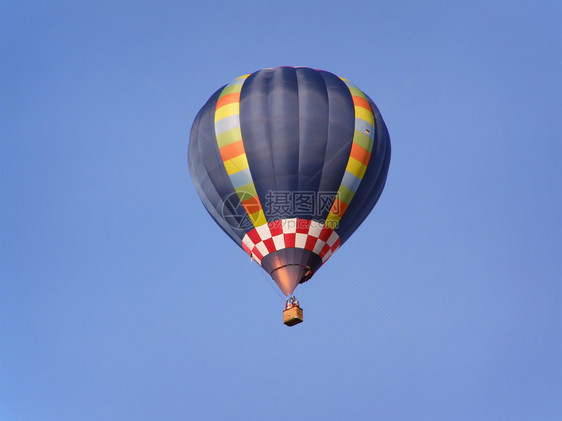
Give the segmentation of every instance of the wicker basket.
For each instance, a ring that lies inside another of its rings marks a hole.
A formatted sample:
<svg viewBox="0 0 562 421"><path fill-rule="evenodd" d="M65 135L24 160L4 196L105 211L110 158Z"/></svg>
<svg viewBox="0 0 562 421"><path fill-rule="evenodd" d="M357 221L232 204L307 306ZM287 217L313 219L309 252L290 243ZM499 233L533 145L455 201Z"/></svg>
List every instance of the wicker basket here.
<svg viewBox="0 0 562 421"><path fill-rule="evenodd" d="M289 326L293 326L302 322L303 320L303 309L297 306L294 306L290 308L283 311L283 321L285 325Z"/></svg>

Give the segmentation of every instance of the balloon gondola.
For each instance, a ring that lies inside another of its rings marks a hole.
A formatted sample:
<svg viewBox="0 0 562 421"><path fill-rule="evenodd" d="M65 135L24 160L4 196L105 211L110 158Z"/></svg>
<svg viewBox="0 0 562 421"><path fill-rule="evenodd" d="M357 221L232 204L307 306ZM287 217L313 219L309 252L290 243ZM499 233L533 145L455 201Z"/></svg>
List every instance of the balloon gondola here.
<svg viewBox="0 0 562 421"><path fill-rule="evenodd" d="M385 184L390 161L390 138L385 124L374 102L352 83L329 72L302 67L276 67L241 76L216 91L198 113L192 126L188 151L188 163L194 185L206 209L222 230L250 255L273 279L284 294L290 297L298 285L310 279L319 269L350 237L377 203ZM297 302L296 320L302 321L302 310Z"/></svg>

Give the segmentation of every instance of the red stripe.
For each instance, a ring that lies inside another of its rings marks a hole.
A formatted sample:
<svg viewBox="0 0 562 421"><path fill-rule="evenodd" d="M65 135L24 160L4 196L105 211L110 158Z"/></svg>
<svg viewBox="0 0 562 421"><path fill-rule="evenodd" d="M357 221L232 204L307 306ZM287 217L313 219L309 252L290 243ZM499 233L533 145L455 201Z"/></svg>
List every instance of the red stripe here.
<svg viewBox="0 0 562 421"><path fill-rule="evenodd" d="M228 94L223 96L218 99L216 106L216 110L223 106L231 103L235 103L240 101L240 93L236 92L234 93Z"/></svg>
<svg viewBox="0 0 562 421"><path fill-rule="evenodd" d="M366 149L359 145L360 144L353 143L352 146L350 156L352 157L363 164L366 165L368 164L371 156L371 153Z"/></svg>
<svg viewBox="0 0 562 421"><path fill-rule="evenodd" d="M254 255L255 256L260 260L264 259L262 254L257 248L258 247L254 247L252 251Z"/></svg>
<svg viewBox="0 0 562 421"><path fill-rule="evenodd" d="M334 251L340 246L341 242L339 238L338 238L335 243L334 243L331 248L333 252Z"/></svg>
<svg viewBox="0 0 562 421"><path fill-rule="evenodd" d="M276 249L274 242L272 238L269 238L263 241L263 242L269 252L271 253L277 250Z"/></svg>
<svg viewBox="0 0 562 421"><path fill-rule="evenodd" d="M307 239L305 246L305 250L306 249L310 251L313 251L315 245L318 240L317 238L312 236L308 236Z"/></svg>
<svg viewBox="0 0 562 421"><path fill-rule="evenodd" d="M275 236L283 234L283 225L281 220L277 220L268 223L272 236Z"/></svg>
<svg viewBox="0 0 562 421"><path fill-rule="evenodd" d="M296 231L297 233L308 234L309 228L312 221L310 220L301 219L297 219L297 224Z"/></svg>
<svg viewBox="0 0 562 421"><path fill-rule="evenodd" d="M255 213L260 211L262 208L258 196L255 196L241 202L244 208L249 216Z"/></svg>
<svg viewBox="0 0 562 421"><path fill-rule="evenodd" d="M338 198L336 197L334 201L330 212L337 216L341 217L345 212L348 206L348 204L347 204Z"/></svg>
<svg viewBox="0 0 562 421"><path fill-rule="evenodd" d="M257 230L254 229L247 233L247 234L254 244L261 242L261 237L260 239L258 232L257 234Z"/></svg>
<svg viewBox="0 0 562 421"><path fill-rule="evenodd" d="M326 253L330 250L330 246L327 244L326 243L320 252L319 255L322 259Z"/></svg>
<svg viewBox="0 0 562 421"><path fill-rule="evenodd" d="M331 234L332 234L333 230L325 226L324 226L319 236L319 239L325 242L327 241Z"/></svg>
<svg viewBox="0 0 562 421"><path fill-rule="evenodd" d="M223 161L228 161L241 155L245 153L244 145L242 139L235 142L225 146L221 147L220 150L221 157Z"/></svg>
<svg viewBox="0 0 562 421"><path fill-rule="evenodd" d="M356 96L354 95L352 96L354 105L360 107L364 108L372 112L369 102L365 99L359 96Z"/></svg>
<svg viewBox="0 0 562 421"><path fill-rule="evenodd" d="M244 250L245 251L250 255L252 254L250 248L244 243L242 243L242 246Z"/></svg>
<svg viewBox="0 0 562 421"><path fill-rule="evenodd" d="M285 234L284 235L285 247L288 248L295 247L296 235L295 233L287 233Z"/></svg>

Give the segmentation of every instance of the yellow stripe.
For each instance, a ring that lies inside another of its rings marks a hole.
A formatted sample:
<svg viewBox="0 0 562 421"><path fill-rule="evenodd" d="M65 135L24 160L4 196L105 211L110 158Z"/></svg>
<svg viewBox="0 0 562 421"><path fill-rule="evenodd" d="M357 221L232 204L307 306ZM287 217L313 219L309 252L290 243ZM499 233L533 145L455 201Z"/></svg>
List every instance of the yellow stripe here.
<svg viewBox="0 0 562 421"><path fill-rule="evenodd" d="M350 156L346 169L348 171L352 174L361 179L362 179L367 167L359 161L351 157Z"/></svg>
<svg viewBox="0 0 562 421"><path fill-rule="evenodd" d="M258 227L263 225L267 223L263 210L259 211L249 215L250 219L255 227Z"/></svg>
<svg viewBox="0 0 562 421"><path fill-rule="evenodd" d="M229 130L220 134L220 135L216 136L219 148L221 148L242 139L242 136L240 127L236 127Z"/></svg>
<svg viewBox="0 0 562 421"><path fill-rule="evenodd" d="M354 133L353 142L371 152L374 144L374 133L365 134L357 130L357 126L361 127L363 123L357 122ZM366 171L367 166L356 159L350 156L345 170L362 180ZM372 111L362 107L354 106L355 118L366 122L374 127L374 116ZM338 199L345 204L346 210L356 193L347 187L341 184L338 190ZM346 211L342 209L336 214L330 212L325 222L325 226L332 229L336 228L341 219ZM366 95L346 79L340 78L345 82L351 94L367 100Z"/></svg>
<svg viewBox="0 0 562 421"><path fill-rule="evenodd" d="M245 169L249 167L247 159L246 154L244 154L239 156L232 159L227 159L229 160L223 162L228 175L230 175Z"/></svg>
<svg viewBox="0 0 562 421"><path fill-rule="evenodd" d="M247 209L254 210L257 206L260 210L248 215L254 226L258 227L267 223L267 221L254 185L250 174L249 179L249 183L240 187L235 190L241 202L242 201L252 199L251 203L256 203L255 208L253 204L249 205ZM227 173L230 177L232 183L232 175L249 168L247 157L245 153L236 157L224 159L223 163ZM242 140L240 125L216 136L218 147L221 148L238 141ZM240 103L238 102L224 105L215 110L215 124L224 118L240 114ZM251 74L247 74L237 78L223 89L219 97L236 92L241 92L242 87L246 78Z"/></svg>
<svg viewBox="0 0 562 421"><path fill-rule="evenodd" d="M332 213L330 213L326 219L324 225L329 228L331 229L335 229L337 226L341 218L340 217L335 215Z"/></svg>
<svg viewBox="0 0 562 421"><path fill-rule="evenodd" d="M237 114L239 114L240 106L241 105L237 102L235 103L227 104L223 106L216 110L215 115L215 122L217 122L222 119L229 116Z"/></svg>
<svg viewBox="0 0 562 421"><path fill-rule="evenodd" d="M364 120L368 122L372 125L374 126L374 118L373 113L366 109L362 107L355 107L355 117Z"/></svg>

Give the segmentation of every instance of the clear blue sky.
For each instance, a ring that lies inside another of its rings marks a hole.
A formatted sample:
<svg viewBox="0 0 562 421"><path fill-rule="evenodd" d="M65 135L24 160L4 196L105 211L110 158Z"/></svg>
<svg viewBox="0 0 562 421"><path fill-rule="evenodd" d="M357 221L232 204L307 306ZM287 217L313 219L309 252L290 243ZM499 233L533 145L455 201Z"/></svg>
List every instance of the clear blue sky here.
<svg viewBox="0 0 562 421"><path fill-rule="evenodd" d="M272 2L79 2L63 2L3 2L0 8L0 200L0 420L283 420L291 413L308 420L562 420L562 137L562 7L558 1L371 2L290 1ZM418 344L414 346L333 264L327 263L309 283L296 289L305 312L305 323L290 329L281 324L282 300L257 265L242 253L146 347L145 343L239 249L208 217L189 179L186 156L191 119L215 89L242 74L277 65L299 65L329 70L354 82L382 108L394 148L387 186L374 212L332 260ZM185 111L186 117L147 80L147 74ZM398 97L394 95L414 77Z"/></svg>

